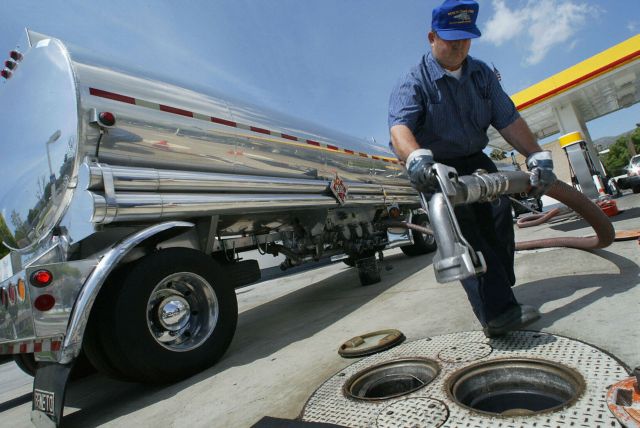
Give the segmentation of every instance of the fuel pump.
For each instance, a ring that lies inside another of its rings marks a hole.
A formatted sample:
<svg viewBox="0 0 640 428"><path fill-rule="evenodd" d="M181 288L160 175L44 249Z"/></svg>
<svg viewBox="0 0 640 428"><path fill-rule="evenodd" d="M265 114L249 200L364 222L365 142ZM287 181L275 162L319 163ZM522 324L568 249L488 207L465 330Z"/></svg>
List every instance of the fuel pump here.
<svg viewBox="0 0 640 428"><path fill-rule="evenodd" d="M572 180L572 184L580 190L584 195L593 200L598 199L604 192L604 183L606 180L601 171L603 171L599 159L594 159L588 148L586 143L579 132L573 132L564 135L559 138L559 142L566 154L569 162Z"/></svg>

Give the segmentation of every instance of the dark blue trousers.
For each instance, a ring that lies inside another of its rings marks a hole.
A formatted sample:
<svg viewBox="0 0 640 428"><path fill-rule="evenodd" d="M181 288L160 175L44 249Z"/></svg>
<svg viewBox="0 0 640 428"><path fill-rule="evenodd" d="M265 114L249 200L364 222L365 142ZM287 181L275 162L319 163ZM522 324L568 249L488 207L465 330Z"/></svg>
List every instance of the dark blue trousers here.
<svg viewBox="0 0 640 428"><path fill-rule="evenodd" d="M455 213L463 235L475 250L481 252L485 259L487 266L487 272L477 277L472 277L461 281L475 314L483 326L489 321L496 317L517 303L511 287L515 284L514 263L514 255L515 249L513 225L509 197L503 196L497 200L490 203L479 203L455 207ZM481 152L474 155L462 158L448 159L437 159L436 161L455 168L459 175L470 175L478 169L483 169L489 172L496 172L497 168L488 156Z"/></svg>

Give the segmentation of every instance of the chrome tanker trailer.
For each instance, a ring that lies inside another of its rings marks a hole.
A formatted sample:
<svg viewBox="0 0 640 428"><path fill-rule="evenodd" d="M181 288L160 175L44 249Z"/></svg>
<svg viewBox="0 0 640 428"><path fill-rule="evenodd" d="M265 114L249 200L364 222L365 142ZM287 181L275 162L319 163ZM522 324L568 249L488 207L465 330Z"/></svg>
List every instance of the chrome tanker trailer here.
<svg viewBox="0 0 640 428"><path fill-rule="evenodd" d="M11 252L0 261L0 354L13 354L20 366L34 374L32 421L41 427L61 423L66 385L74 363L82 361L113 377L140 382L165 383L185 378L216 363L232 341L238 315L235 288L259 280L258 262L247 254L284 255L283 269L331 257L348 257L365 285L381 280L376 255L397 245L409 256L436 250L432 265L438 282L456 281L486 271L482 253L473 251L460 232L453 206L494 200L502 195L529 191L529 175L522 171L482 172L458 178L456 170L437 163L432 167L439 186L434 195L417 194L408 184L403 167L388 149L250 106L122 72L80 57L55 38L28 31L16 50L11 52L0 80L0 237ZM557 181L548 193L579 212L594 228L598 236L583 238L553 238L517 243L520 249L559 246L588 249L605 247L614 240L613 226L599 208L572 188Z"/></svg>
<svg viewBox="0 0 640 428"><path fill-rule="evenodd" d="M391 219L426 223L426 216L419 211L420 199L407 182L402 165L386 148L249 106L96 65L77 56L59 39L28 31L24 41L10 54L0 87L2 137L0 141L0 234L10 253L0 263L0 353L14 354L21 367L37 372L34 387L33 419L60 418L67 374L81 352L98 369L115 377L144 382L168 382L187 377L215 363L229 346L236 326L237 306L234 288L260 279L259 264L242 253L249 251L286 256L283 268L330 257L347 256L357 266L363 284L379 281L375 255L385 248L401 245L410 256L435 250L435 245L428 235L412 236L407 229L390 229L384 222Z"/></svg>

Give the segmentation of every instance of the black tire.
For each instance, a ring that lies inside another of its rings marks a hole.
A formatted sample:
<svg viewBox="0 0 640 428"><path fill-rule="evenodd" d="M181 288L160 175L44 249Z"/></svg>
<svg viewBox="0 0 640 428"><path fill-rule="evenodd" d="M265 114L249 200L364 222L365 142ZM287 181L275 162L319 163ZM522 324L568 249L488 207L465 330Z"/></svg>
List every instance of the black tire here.
<svg viewBox="0 0 640 428"><path fill-rule="evenodd" d="M351 255L347 258L342 260L344 264L345 264L351 267L355 267L358 260L375 256L377 251L373 250L369 250L356 255Z"/></svg>
<svg viewBox="0 0 640 428"><path fill-rule="evenodd" d="M349 257L342 260L343 263L350 267L354 267L356 263L356 261L353 257Z"/></svg>
<svg viewBox="0 0 640 428"><path fill-rule="evenodd" d="M71 380L77 379L88 376L96 371L83 352L81 352L74 364L70 377ZM13 356L16 365L25 373L34 377L39 365L35 358L33 353L29 353L27 354L17 354Z"/></svg>
<svg viewBox="0 0 640 428"><path fill-rule="evenodd" d="M381 281L380 266L377 259L374 254L374 256L359 259L356 263L356 266L358 270L359 279L362 286L365 286L375 284Z"/></svg>
<svg viewBox="0 0 640 428"><path fill-rule="evenodd" d="M226 351L233 337L237 321L237 300L233 288L222 280L225 276L222 269L214 260L195 250L182 248L168 248L148 255L128 266L122 280L111 284L110 290L105 290L104 302L96 319L101 322L93 323L95 337L87 342L94 352L88 352L89 358L99 360L100 369L118 377L145 383L166 383L181 380L212 366Z"/></svg>
<svg viewBox="0 0 640 428"><path fill-rule="evenodd" d="M13 357L16 364L23 372L30 376L35 376L36 371L38 367L38 364L34 357L34 353L30 353L26 354L15 354Z"/></svg>
<svg viewBox="0 0 640 428"><path fill-rule="evenodd" d="M413 231L412 232L414 244L401 247L402 252L406 255L411 257L426 254L433 252L437 249L437 244L433 235L428 235ZM430 226L429 217L425 214L420 214L412 218L412 223L418 225L428 227Z"/></svg>
<svg viewBox="0 0 640 428"><path fill-rule="evenodd" d="M119 380L127 381L132 379L114 365L109 358L109 354L104 347L104 335L103 331L105 326L109 325L110 319L111 303L115 298L121 282L124 278L124 269L112 274L108 280L103 286L102 290L92 309L88 324L83 339L83 350L88 359L95 368L101 373L109 377Z"/></svg>
<svg viewBox="0 0 640 428"><path fill-rule="evenodd" d="M636 186L632 188L632 192L635 194L640 193L640 186Z"/></svg>

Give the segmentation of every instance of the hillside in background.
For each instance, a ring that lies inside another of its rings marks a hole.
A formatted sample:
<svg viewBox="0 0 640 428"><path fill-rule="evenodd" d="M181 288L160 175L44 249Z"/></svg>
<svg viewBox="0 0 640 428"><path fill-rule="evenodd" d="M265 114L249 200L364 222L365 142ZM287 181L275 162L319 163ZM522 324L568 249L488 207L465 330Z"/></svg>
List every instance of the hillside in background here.
<svg viewBox="0 0 640 428"><path fill-rule="evenodd" d="M616 136L608 136L599 138L593 141L594 145L599 152L606 149L613 144L616 143L619 138L623 137L627 137L635 131L635 129L632 129Z"/></svg>

